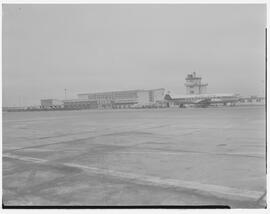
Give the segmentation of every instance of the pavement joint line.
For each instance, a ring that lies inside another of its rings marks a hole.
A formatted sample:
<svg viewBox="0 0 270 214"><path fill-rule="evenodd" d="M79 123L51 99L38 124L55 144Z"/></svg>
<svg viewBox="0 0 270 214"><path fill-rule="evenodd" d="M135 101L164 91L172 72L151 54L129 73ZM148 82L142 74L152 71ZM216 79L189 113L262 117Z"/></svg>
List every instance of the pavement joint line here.
<svg viewBox="0 0 270 214"><path fill-rule="evenodd" d="M190 191L194 194L207 195L205 196L220 198L229 200L246 201L250 201L255 202L259 200L264 194L264 192L248 190L244 190L230 187L223 186L210 184L205 184L197 182L191 181L185 181L176 179L172 179L162 178L154 176L142 175L131 173L117 171L108 169L104 169L93 167L72 163L60 163L64 166L74 167L82 169L87 172L109 176L132 181L136 183L161 187L166 188L174 188L178 190L186 191ZM4 157L37 163L43 164L44 163L49 162L49 160L28 157L9 154L3 154L3 158Z"/></svg>
<svg viewBox="0 0 270 214"><path fill-rule="evenodd" d="M55 137L51 138L37 139L32 139L33 142L37 140L42 143L38 144L40 145L32 145L24 147L17 148L5 150L8 152L22 150L30 148L36 148L48 146L53 145L69 143L76 140L76 141L80 140L93 139L101 137L104 137L117 134L124 133L122 132L117 132L110 130L107 133L103 134L101 134L93 135L93 132L87 132L83 134L79 133L73 133L72 135L60 136ZM127 132L134 131L134 128L133 130L129 129L123 132ZM25 140L27 141L23 141L23 143L29 141ZM137 131L140 130L139 128Z"/></svg>
<svg viewBox="0 0 270 214"><path fill-rule="evenodd" d="M246 153L248 154L242 153L216 153L204 152L188 151L170 152L166 152L144 151L138 151L133 152L126 151L122 152L117 152L115 153L122 154L148 154L146 153L161 155L159 154L170 155L185 155L187 153L191 153L201 155L211 155L228 156L239 156L255 158L264 158L263 156L259 156L255 154L255 155L252 153Z"/></svg>
<svg viewBox="0 0 270 214"><path fill-rule="evenodd" d="M28 146L20 148L15 148L7 149L6 152L18 151L21 150L38 148L48 146L62 144L69 143L75 140L82 140L89 139L89 138L93 139L104 136L110 135L111 133L103 135L97 135L95 136L87 134L87 136L82 136L77 138L67 139L69 140L65 139L67 137L58 137L62 139L58 140L57 141L58 136L57 138L53 140L47 139L43 139L41 140L45 142L45 144L36 145L32 146ZM245 157L256 158L266 158L263 156L251 153L246 153L248 154L242 153L220 153L202 152L186 150L181 150L179 154L175 152L169 153L167 154L172 154L179 155L184 153L203 154L204 154L227 156Z"/></svg>

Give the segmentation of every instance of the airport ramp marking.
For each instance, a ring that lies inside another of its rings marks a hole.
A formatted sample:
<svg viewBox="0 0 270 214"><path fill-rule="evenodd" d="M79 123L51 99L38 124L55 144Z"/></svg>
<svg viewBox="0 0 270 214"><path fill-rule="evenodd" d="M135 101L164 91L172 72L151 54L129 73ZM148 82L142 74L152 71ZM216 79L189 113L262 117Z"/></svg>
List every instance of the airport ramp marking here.
<svg viewBox="0 0 270 214"><path fill-rule="evenodd" d="M179 191L192 191L191 194L196 194L203 195L211 197L212 196L219 198L230 200L244 201L248 201L257 202L264 194L264 192L250 190L246 190L240 189L224 186L209 184L205 184L197 182L191 181L186 181L175 179L160 178L160 177L144 175L117 171L108 169L104 169L93 167L72 163L61 163L61 165L66 166L79 168L84 170L85 172L109 176L128 180L132 182L144 185L149 185L161 187L166 188L173 188ZM6 153L8 154L3 154L3 158L8 158L26 161L40 164L44 164L47 162L51 162L50 160L20 156Z"/></svg>

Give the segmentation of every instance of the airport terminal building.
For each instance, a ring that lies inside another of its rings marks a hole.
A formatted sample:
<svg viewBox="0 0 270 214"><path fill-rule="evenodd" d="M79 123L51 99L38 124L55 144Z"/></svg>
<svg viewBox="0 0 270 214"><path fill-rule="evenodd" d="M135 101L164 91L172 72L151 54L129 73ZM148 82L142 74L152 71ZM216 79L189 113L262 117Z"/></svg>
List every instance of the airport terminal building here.
<svg viewBox="0 0 270 214"><path fill-rule="evenodd" d="M165 88L158 88L160 89L144 90L137 90L115 91L108 92L88 93L78 94L78 99L71 99L60 101L52 99L45 99L41 100L41 109L99 109L110 108L114 109L125 108L155 107L159 107L164 104Z"/></svg>
<svg viewBox="0 0 270 214"><path fill-rule="evenodd" d="M78 99L85 100L89 100L97 102L98 107L101 108L127 108L149 106L153 105L157 105L163 101L165 93L165 89L163 88L158 88L160 89L144 90L136 90L116 91L106 92L92 93L88 93L78 94Z"/></svg>

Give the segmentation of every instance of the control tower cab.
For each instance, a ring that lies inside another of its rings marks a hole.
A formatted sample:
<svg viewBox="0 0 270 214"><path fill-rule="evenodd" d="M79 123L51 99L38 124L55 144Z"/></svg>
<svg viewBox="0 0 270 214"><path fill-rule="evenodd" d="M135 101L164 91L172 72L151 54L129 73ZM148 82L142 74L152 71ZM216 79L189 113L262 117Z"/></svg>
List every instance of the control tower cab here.
<svg viewBox="0 0 270 214"><path fill-rule="evenodd" d="M185 82L186 90L186 94L203 94L207 93L207 88L208 84L204 84L201 82L202 78L201 77L197 77L195 72L191 73L193 74L188 74L186 78L186 84Z"/></svg>

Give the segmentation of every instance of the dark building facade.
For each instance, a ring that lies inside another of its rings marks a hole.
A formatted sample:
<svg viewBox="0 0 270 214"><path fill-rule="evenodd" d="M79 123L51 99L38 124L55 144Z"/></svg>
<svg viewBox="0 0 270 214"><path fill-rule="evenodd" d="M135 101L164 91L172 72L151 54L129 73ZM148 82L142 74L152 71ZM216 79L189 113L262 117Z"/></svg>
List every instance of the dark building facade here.
<svg viewBox="0 0 270 214"><path fill-rule="evenodd" d="M63 101L64 105L64 109L71 109L69 110L74 109L72 110L79 109L97 109L98 107L98 105L96 101L88 100L82 100L77 99L73 100L65 100Z"/></svg>

